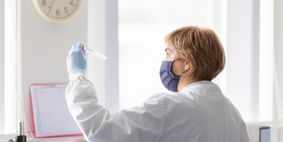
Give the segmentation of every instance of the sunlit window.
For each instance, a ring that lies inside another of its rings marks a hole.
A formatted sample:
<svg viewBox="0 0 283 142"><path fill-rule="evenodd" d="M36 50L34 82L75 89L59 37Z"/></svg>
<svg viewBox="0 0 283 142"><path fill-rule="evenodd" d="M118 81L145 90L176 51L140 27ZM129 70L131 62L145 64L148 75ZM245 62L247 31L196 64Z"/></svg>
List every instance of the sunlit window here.
<svg viewBox="0 0 283 142"><path fill-rule="evenodd" d="M144 101L156 93L164 92L168 91L162 85L159 74L160 65L165 57L165 53L164 51L166 46L163 39L165 35L178 28L189 25L206 26L207 24L207 4L206 0L153 0L134 1L130 0L119 0L119 71L120 109L136 106Z"/></svg>
<svg viewBox="0 0 283 142"><path fill-rule="evenodd" d="M217 33L223 44L226 54L227 63L224 70L213 82L217 83L220 87L225 96L227 96L238 109L245 121L272 120L273 76L273 36L265 36L273 33L272 27L273 21L272 17L273 11L272 3L267 0L262 0L260 10L255 16L260 16L260 28L256 29L260 34L260 40L256 41L252 38L245 40L242 47L236 47L234 43L239 43L236 38L241 38L241 34L245 32L241 26L252 25L252 20L246 17L229 17L229 9L232 15L242 7L238 5L234 5L224 0L217 1L199 0L146 0L142 1L120 0L119 5L119 86L120 109L132 107L141 103L156 93L168 92L163 86L160 79L159 72L160 66L165 56L164 50L166 46L163 37L175 29L185 26L194 25L201 27L209 27ZM242 25L235 25L235 19L244 19ZM259 33L249 30L250 37L254 37ZM250 9L244 9L251 13L255 12ZM261 45L255 48L254 44ZM253 82L259 84L254 86ZM244 16L245 12L240 14ZM253 59L254 55L258 57ZM254 65L258 65L256 69ZM236 28L240 31L235 31Z"/></svg>
<svg viewBox="0 0 283 142"><path fill-rule="evenodd" d="M5 79L4 77L5 83L5 107L4 114L5 130L5 134L12 134L16 133L16 100L17 102L16 95L17 91L16 86L17 82L16 75L16 26L16 0L5 0Z"/></svg>

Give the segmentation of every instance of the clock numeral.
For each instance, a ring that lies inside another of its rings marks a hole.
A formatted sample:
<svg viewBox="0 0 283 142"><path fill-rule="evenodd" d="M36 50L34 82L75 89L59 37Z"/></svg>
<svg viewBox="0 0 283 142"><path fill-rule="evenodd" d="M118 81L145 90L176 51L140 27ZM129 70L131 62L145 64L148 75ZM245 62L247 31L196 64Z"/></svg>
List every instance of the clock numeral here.
<svg viewBox="0 0 283 142"><path fill-rule="evenodd" d="M69 4L72 5L73 5L73 0L71 0Z"/></svg>
<svg viewBox="0 0 283 142"><path fill-rule="evenodd" d="M45 6L46 4L46 0L42 0L42 6Z"/></svg>
<svg viewBox="0 0 283 142"><path fill-rule="evenodd" d="M52 8L52 7L49 6L48 9L49 7L49 14L50 12Z"/></svg>
<svg viewBox="0 0 283 142"><path fill-rule="evenodd" d="M58 8L56 11L56 15L59 16L60 14L60 10Z"/></svg>
<svg viewBox="0 0 283 142"><path fill-rule="evenodd" d="M64 13L68 13L68 7L65 7L64 9Z"/></svg>

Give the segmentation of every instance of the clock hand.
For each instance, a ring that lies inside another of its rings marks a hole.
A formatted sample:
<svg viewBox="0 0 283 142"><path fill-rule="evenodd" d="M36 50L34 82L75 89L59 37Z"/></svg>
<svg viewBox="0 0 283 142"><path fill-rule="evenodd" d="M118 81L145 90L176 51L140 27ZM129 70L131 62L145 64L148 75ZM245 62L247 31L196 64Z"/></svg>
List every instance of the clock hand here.
<svg viewBox="0 0 283 142"><path fill-rule="evenodd" d="M55 0L53 0L50 6L51 8Z"/></svg>

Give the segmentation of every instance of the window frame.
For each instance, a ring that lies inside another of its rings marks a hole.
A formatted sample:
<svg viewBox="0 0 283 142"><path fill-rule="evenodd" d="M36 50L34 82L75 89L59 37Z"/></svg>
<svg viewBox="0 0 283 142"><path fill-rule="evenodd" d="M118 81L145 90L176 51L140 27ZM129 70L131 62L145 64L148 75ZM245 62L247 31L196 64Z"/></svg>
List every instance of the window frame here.
<svg viewBox="0 0 283 142"><path fill-rule="evenodd" d="M252 116L251 116L253 120L257 120L259 117L259 63L260 65L259 60L260 49L259 45L260 41L259 42L259 37L260 31L259 33L260 27L260 1L258 0L252 0L252 42L252 46L251 51L252 49L252 56L251 54L252 59L251 60L252 64L251 73L252 71L251 80L251 110Z"/></svg>
<svg viewBox="0 0 283 142"><path fill-rule="evenodd" d="M5 55L4 57L5 47L4 49L5 41L5 30L4 25L5 21L5 1L3 0L1 1L0 2L0 134L3 134L4 132L4 114L5 106L4 101L5 99L4 90L5 92L4 87L5 87L4 84L4 63Z"/></svg>
<svg viewBox="0 0 283 142"><path fill-rule="evenodd" d="M283 41L281 40L279 40L283 38L283 25L282 27L283 21L283 17L282 19L283 13L283 9L282 11L283 6L283 2L279 0L275 0L274 3L274 57L275 55L274 61L275 59L274 68L275 72L274 73L274 91L273 108L274 106L273 111L274 112L273 116L275 120L283 120L283 107L282 109L283 103L283 87L282 89L283 81L283 75L279 74L283 71Z"/></svg>
<svg viewBox="0 0 283 142"><path fill-rule="evenodd" d="M119 56L118 49L118 1L107 0L105 1L88 1L88 47L95 47L95 50L106 55L108 60L102 61L98 59L90 58L87 60L92 63L88 65L87 76L92 82L95 86L100 104L104 106L110 110L110 111L114 112L119 110L119 103L118 66L119 61L118 54Z"/></svg>
<svg viewBox="0 0 283 142"><path fill-rule="evenodd" d="M106 0L105 3L105 47L106 55L108 58L106 62L106 66L105 87L105 104L107 108L114 112L119 110L119 70L119 56L118 35L118 1L108 0ZM107 89L110 88L112 89Z"/></svg>

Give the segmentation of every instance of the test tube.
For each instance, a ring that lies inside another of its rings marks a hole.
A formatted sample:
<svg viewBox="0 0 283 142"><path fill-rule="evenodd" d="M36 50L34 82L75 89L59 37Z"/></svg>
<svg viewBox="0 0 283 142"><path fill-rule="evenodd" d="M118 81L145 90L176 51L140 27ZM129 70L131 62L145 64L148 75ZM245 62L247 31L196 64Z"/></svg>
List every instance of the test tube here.
<svg viewBox="0 0 283 142"><path fill-rule="evenodd" d="M108 58L104 55L96 51L94 51L88 48L83 45L82 46L82 50L84 50L88 53L90 54L98 57L105 60L106 59Z"/></svg>

